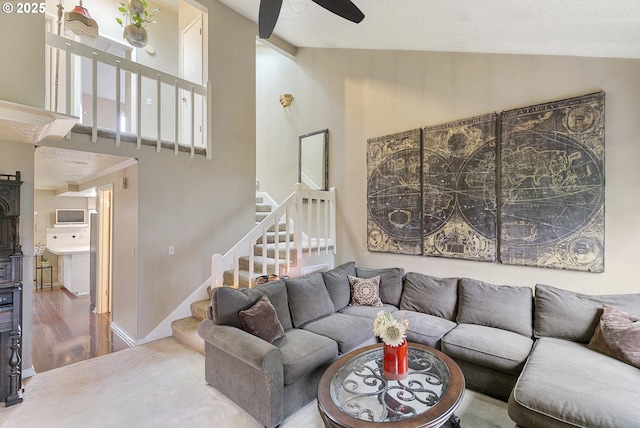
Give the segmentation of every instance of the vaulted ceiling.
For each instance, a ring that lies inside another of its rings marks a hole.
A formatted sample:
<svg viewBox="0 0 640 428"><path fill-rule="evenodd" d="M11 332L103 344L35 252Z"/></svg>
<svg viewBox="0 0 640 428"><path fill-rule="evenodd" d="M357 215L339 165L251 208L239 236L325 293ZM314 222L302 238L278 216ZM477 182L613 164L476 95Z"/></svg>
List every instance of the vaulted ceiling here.
<svg viewBox="0 0 640 428"><path fill-rule="evenodd" d="M364 0L352 0L365 14L364 20L358 24L347 21L325 10L310 0L284 0L274 34L298 47L346 48L369 49L495 53L603 57L640 58L640 1L634 0ZM260 0L218 0L256 23Z"/></svg>

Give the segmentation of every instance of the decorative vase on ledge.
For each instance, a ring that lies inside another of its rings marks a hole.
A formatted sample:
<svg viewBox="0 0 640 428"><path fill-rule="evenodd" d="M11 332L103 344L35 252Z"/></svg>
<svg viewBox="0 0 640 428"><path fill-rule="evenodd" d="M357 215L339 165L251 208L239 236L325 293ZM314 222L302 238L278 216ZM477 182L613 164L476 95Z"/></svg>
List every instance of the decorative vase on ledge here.
<svg viewBox="0 0 640 428"><path fill-rule="evenodd" d="M132 46L137 47L145 47L148 43L148 35L146 29L143 27L139 27L134 24L127 24L124 29L124 37Z"/></svg>
<svg viewBox="0 0 640 428"><path fill-rule="evenodd" d="M394 347L383 343L383 373L385 378L393 380L402 380L406 378L408 374L408 344L406 339L399 345Z"/></svg>

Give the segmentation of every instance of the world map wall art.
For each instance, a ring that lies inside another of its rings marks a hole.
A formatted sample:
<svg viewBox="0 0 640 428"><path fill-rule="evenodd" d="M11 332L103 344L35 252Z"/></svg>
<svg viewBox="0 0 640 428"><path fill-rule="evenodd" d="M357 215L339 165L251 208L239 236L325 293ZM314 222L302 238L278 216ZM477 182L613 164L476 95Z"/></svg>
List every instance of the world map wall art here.
<svg viewBox="0 0 640 428"><path fill-rule="evenodd" d="M455 258L480 261L595 272L604 272L604 91L593 94L465 119L367 140L367 246L369 251Z"/></svg>

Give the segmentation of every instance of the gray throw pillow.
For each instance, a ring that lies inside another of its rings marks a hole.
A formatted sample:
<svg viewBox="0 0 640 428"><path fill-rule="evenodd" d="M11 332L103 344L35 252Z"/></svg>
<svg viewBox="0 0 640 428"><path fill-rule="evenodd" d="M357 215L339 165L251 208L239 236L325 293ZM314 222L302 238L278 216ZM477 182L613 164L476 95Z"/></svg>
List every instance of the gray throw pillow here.
<svg viewBox="0 0 640 428"><path fill-rule="evenodd" d="M455 321L458 287L458 278L439 278L414 272L408 272L404 278L404 284L403 291L400 303L400 309L414 311L443 318L451 321Z"/></svg>
<svg viewBox="0 0 640 428"><path fill-rule="evenodd" d="M533 298L532 289L528 287L508 286L495 285L472 279L462 278L459 283L459 301L457 317L457 322L487 326L515 332L528 337L532 337L533 329Z"/></svg>
<svg viewBox="0 0 640 428"><path fill-rule="evenodd" d="M595 331L594 335L588 345L589 348L605 354L638 368L640 368L640 318L634 316L611 306L605 304L603 307L603 313L598 326Z"/></svg>
<svg viewBox="0 0 640 428"><path fill-rule="evenodd" d="M349 305L350 301L350 286L348 276L356 276L355 262L351 261L326 272L323 273L323 277L326 288L333 303L335 312Z"/></svg>
<svg viewBox="0 0 640 428"><path fill-rule="evenodd" d="M298 328L310 321L329 314L334 313L334 306L324 283L322 273L318 272L301 278L289 279L285 280L291 313L293 325Z"/></svg>
<svg viewBox="0 0 640 428"><path fill-rule="evenodd" d="M594 295L586 295L541 284L537 284L535 290L535 337L551 337L565 339L587 344L592 337L602 315L602 304L608 304L636 316L640 316L640 294Z"/></svg>
<svg viewBox="0 0 640 428"><path fill-rule="evenodd" d="M356 276L365 279L380 276L380 287L379 294L382 302L399 307L402 293L404 269L400 268L384 268L380 269L368 268L356 268Z"/></svg>
<svg viewBox="0 0 640 428"><path fill-rule="evenodd" d="M217 325L230 325L239 328L243 328L239 317L239 312L249 308L255 304L262 296L266 295L275 309L279 320L285 330L292 328L292 325L288 302L286 285L284 280L279 280L274 282L266 283L257 287L248 289L238 289L227 287L216 287L212 289L211 296L211 318Z"/></svg>
<svg viewBox="0 0 640 428"><path fill-rule="evenodd" d="M284 330L277 317L275 309L267 296L263 296L250 308L239 312L239 316L243 329L249 333L254 335L270 343L284 336Z"/></svg>

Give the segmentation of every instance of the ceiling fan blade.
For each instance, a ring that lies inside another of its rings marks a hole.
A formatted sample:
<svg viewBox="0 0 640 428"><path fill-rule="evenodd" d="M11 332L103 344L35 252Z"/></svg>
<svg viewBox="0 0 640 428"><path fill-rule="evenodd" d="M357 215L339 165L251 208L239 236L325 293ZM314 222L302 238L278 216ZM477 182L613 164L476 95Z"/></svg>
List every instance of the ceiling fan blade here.
<svg viewBox="0 0 640 428"><path fill-rule="evenodd" d="M258 29L260 39L268 39L271 35L277 22L280 12L283 0L261 0L259 10Z"/></svg>
<svg viewBox="0 0 640 428"><path fill-rule="evenodd" d="M363 20L365 16L361 10L353 3L349 0L311 0L314 2L324 8L339 16L355 23L359 23Z"/></svg>

